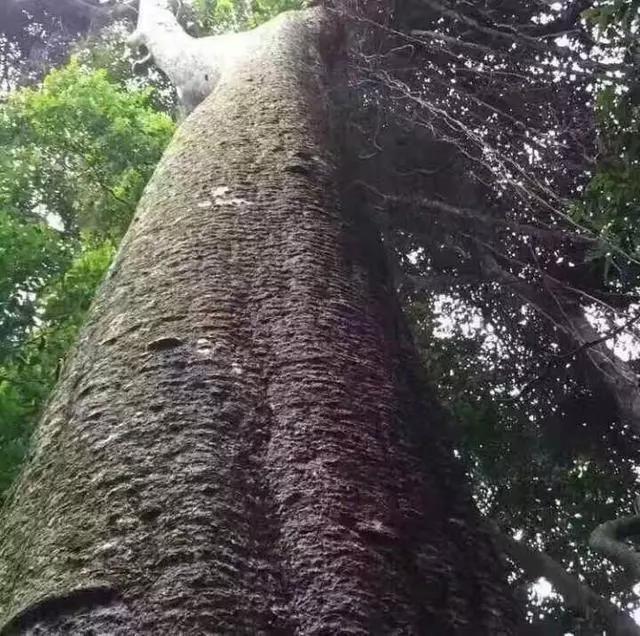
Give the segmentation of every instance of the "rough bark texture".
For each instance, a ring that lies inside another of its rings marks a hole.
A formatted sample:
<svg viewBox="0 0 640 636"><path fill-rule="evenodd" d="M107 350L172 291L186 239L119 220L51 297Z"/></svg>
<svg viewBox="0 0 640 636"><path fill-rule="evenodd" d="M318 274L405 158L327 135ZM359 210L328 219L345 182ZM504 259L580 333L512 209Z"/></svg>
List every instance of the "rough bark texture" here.
<svg viewBox="0 0 640 636"><path fill-rule="evenodd" d="M339 205L335 160L329 142L326 64L320 54L332 24L318 10L281 16L267 27L234 73L223 77L212 96L185 122L156 173L38 431L35 450L4 516L0 554L0 599L3 633L58 634L509 634L515 632L512 605L490 537L482 529L444 436L436 406L417 400L414 356L399 317L376 236L357 209Z"/></svg>

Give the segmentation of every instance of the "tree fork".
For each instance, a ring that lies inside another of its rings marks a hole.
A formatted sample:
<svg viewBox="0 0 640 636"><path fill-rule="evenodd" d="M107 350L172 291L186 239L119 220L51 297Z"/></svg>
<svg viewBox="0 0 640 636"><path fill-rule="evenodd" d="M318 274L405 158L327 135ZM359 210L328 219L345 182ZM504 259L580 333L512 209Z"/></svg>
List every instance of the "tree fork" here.
<svg viewBox="0 0 640 636"><path fill-rule="evenodd" d="M402 324L377 237L358 208L339 204L339 159L330 147L328 87L331 81L319 44L335 26L319 9L281 15L250 38L232 71L222 74L214 92L181 127L153 177L35 436L33 454L12 495L0 527L0 633L224 634L514 634L514 607L494 547L474 508L444 432L437 405L423 394L411 343Z"/></svg>

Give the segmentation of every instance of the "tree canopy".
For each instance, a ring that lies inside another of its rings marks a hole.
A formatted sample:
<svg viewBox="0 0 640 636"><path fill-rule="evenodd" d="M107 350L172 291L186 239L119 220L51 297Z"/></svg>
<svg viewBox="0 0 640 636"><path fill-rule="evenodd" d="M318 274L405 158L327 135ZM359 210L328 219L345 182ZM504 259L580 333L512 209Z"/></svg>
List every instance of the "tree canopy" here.
<svg viewBox="0 0 640 636"><path fill-rule="evenodd" d="M640 312L640 97L640 2L612 0L451 2L447 0L413 0L400 4L355 1L331 3L329 8L346 21L348 93L343 98L346 191L367 200L380 229L397 286L430 379L447 406L460 444L457 452L472 481L478 507L500 535L551 558L582 585L622 608L638 609L629 568L589 547L590 535L601 523L632 515L639 481L640 398L637 329ZM28 450L29 436L93 296L130 221L140 195L174 129L177 109L163 79L150 69L135 77L120 42L135 11L135 3L77 1L38 4L38 12L16 0L5 5L2 63L6 96L0 107L0 491L7 492ZM546 591L538 578L552 573L526 564L502 544L531 622L547 634L594 633L608 624L602 607ZM296 0L198 0L181 4L178 16L187 29L198 35L250 28L280 12L306 4Z"/></svg>

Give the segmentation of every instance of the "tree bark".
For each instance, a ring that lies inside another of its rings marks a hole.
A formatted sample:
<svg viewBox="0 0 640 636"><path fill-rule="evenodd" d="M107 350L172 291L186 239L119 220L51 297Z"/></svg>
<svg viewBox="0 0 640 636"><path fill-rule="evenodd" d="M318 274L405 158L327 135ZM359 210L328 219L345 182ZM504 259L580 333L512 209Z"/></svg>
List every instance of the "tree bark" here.
<svg viewBox="0 0 640 636"><path fill-rule="evenodd" d="M2 633L99 634L515 634L515 614L497 553L474 508L448 442L439 409L431 398L419 398L421 383L413 351L393 297L377 235L357 206L339 204L339 161L330 142L329 70L323 54L334 25L318 10L282 15L269 25L244 58L182 126L153 177L115 263L94 304L91 315L37 431L34 453L11 499L0 530L0 600Z"/></svg>

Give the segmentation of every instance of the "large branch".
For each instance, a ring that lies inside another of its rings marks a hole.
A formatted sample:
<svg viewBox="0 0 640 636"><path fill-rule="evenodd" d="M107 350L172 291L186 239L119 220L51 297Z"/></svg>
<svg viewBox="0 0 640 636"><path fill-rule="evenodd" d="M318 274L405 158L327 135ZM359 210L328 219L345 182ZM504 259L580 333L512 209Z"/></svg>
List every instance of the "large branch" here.
<svg viewBox="0 0 640 636"><path fill-rule="evenodd" d="M563 296L561 288L557 288L558 293L554 295L551 289L543 289L511 273L500 265L494 255L484 250L481 259L481 268L484 276L501 284L504 288L513 292L529 303L554 324L579 350L582 360L588 362L589 377L593 378L596 385L603 386L608 390L615 402L621 419L635 431L640 433L640 389L637 375L629 365L617 356L606 346L606 342L587 319L580 305L573 300L569 301ZM591 346L584 345L593 342Z"/></svg>
<svg viewBox="0 0 640 636"><path fill-rule="evenodd" d="M209 95L222 77L245 52L259 40L261 28L249 32L200 38L193 38L184 31L173 14L170 0L140 0L137 28L128 40L130 46L138 49L145 60L150 59L166 74L176 88L180 101L188 113L192 110Z"/></svg>
<svg viewBox="0 0 640 636"><path fill-rule="evenodd" d="M582 309L572 303L567 309L567 316L570 328L579 347L587 343L597 343L584 349L584 357L590 361L592 368L614 398L621 418L636 432L640 432L640 389L638 376L632 368L612 351L601 338L601 334L595 329L587 319Z"/></svg>
<svg viewBox="0 0 640 636"><path fill-rule="evenodd" d="M615 563L622 566L636 581L640 581L640 553L632 546L626 543L626 539L631 537L640 538L640 516L636 515L619 518L600 524L592 533L589 541L591 547L607 557Z"/></svg>
<svg viewBox="0 0 640 636"><path fill-rule="evenodd" d="M364 181L357 181L352 185L362 187L385 201L405 204L410 209L427 210L432 213L446 217L447 231L457 230L478 244L480 251L479 277L497 282L532 305L565 335L571 344L573 355L587 362L590 378L597 387L605 386L616 403L621 419L635 431L640 433L640 386L637 375L629 365L617 356L607 346L613 335L603 337L589 322L580 303L574 297L580 290L571 289L572 298L568 297L569 288L563 282L541 272L543 285L536 285L511 273L499 263L493 247L477 239L483 236L493 242L497 231L508 230L535 237L547 244L565 242L582 249L594 244L598 239L559 229L512 222L471 209L451 205L445 202L412 196L386 194ZM427 230L433 235L433 223ZM599 299L596 291L592 300Z"/></svg>
<svg viewBox="0 0 640 636"><path fill-rule="evenodd" d="M493 528L495 541L499 549L525 571L532 580L542 577L546 578L563 598L567 606L587 615L593 610L605 620L610 633L614 636L640 636L640 628L631 617L607 599L599 595L587 585L565 570L562 566L549 556L530 547L502 533L495 525L491 524Z"/></svg>
<svg viewBox="0 0 640 636"><path fill-rule="evenodd" d="M351 185L363 188L386 202L403 204L410 209L415 209L446 217L448 228L463 229L468 231L470 227L490 238L494 237L496 231L515 231L521 234L538 238L547 244L558 245L563 242L584 249L596 247L599 242L598 238L582 234L559 227L548 227L513 221L471 208L456 206L444 201L413 195L398 195L382 192L371 184L361 180L357 180Z"/></svg>

